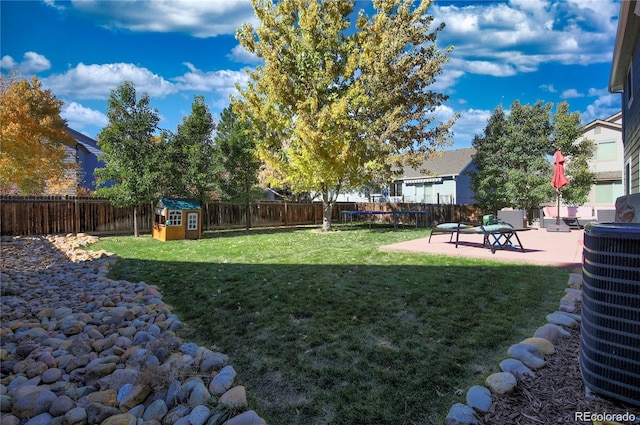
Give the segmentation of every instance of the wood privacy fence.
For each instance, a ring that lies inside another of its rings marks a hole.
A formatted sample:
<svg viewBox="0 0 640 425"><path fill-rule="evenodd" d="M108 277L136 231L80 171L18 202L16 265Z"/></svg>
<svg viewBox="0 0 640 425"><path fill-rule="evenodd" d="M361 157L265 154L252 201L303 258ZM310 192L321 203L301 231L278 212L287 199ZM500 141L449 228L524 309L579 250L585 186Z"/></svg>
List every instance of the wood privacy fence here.
<svg viewBox="0 0 640 425"><path fill-rule="evenodd" d="M0 200L0 234L5 235L26 235L72 233L85 233L99 235L133 234L133 208L116 208L106 199L86 197L24 197L2 196ZM478 221L482 214L476 205L463 205L360 203L347 202L337 204L333 212L332 221L340 223L342 211L428 211L426 222L429 225L450 221ZM266 201L250 203L249 212L252 227L291 226L322 223L322 204L317 202L309 203L295 203ZM225 202L211 202L203 206L203 230L241 228L246 225L246 209L244 205ZM140 232L150 234L154 218L155 204L139 205ZM391 216L377 216L376 220L391 221ZM408 216L403 219L409 221L415 219Z"/></svg>

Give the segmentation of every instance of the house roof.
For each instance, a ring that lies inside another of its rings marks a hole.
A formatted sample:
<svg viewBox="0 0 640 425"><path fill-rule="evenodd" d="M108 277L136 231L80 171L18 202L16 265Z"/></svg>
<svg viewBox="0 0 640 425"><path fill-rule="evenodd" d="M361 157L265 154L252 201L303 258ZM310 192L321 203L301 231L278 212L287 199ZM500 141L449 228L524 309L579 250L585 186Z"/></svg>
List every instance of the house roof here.
<svg viewBox="0 0 640 425"><path fill-rule="evenodd" d="M620 181L622 178L622 171L603 171L601 172L596 172L596 180L599 181Z"/></svg>
<svg viewBox="0 0 640 425"><path fill-rule="evenodd" d="M613 55L612 65L609 83L609 91L613 93L623 91L627 75L632 59L640 38L640 3L636 0L630 1L621 1L616 39Z"/></svg>
<svg viewBox="0 0 640 425"><path fill-rule="evenodd" d="M165 208L173 210L192 210L201 209L201 206L195 200L191 199L169 198L160 198L157 207L161 208Z"/></svg>
<svg viewBox="0 0 640 425"><path fill-rule="evenodd" d="M97 141L77 131L67 127L66 130L72 138L74 138L76 141L78 143L88 151L97 157L101 154L101 150L97 147Z"/></svg>
<svg viewBox="0 0 640 425"><path fill-rule="evenodd" d="M411 179L428 176L440 177L447 176L457 176L471 163L473 155L477 152L475 148L464 148L439 152L432 157L428 159L417 169L409 167L405 167L402 175L399 180Z"/></svg>
<svg viewBox="0 0 640 425"><path fill-rule="evenodd" d="M592 121L585 125L582 129L584 133L594 128L599 127L605 127L611 129L620 131L622 130L622 126L621 122L622 112L620 111L603 120L599 119Z"/></svg>

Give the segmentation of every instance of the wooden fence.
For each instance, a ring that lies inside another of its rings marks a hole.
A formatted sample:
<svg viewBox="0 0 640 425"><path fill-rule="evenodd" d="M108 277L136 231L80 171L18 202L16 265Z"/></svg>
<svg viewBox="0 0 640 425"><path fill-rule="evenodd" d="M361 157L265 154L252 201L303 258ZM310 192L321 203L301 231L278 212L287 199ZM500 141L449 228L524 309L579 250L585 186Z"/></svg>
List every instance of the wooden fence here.
<svg viewBox="0 0 640 425"><path fill-rule="evenodd" d="M108 200L88 197L19 197L1 196L0 201L0 234L5 235L23 235L77 233L87 233L97 235L133 234L133 208L116 208ZM450 221L477 221L482 214L477 206L469 205L359 203L337 203L333 213L332 221L340 223L342 211L427 211L427 225ZM291 226L322 223L322 203L255 202L250 204L249 211L252 227ZM224 202L211 202L203 206L203 230L241 228L246 225L246 210L243 205ZM154 218L155 204L150 204L139 205L140 233L150 233ZM378 220L392 220L387 216L378 216Z"/></svg>

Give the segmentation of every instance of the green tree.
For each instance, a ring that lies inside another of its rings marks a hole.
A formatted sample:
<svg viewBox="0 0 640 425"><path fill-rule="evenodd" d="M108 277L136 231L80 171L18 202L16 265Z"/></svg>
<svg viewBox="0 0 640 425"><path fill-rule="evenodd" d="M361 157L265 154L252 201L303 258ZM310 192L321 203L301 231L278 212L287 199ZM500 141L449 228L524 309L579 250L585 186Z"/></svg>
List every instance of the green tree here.
<svg viewBox="0 0 640 425"><path fill-rule="evenodd" d="M63 102L59 100L48 90L43 90L39 81L34 77L30 80L13 75L7 76L0 74L0 189L7 190L14 188L25 194L40 194L47 188L52 192L68 189L74 182L69 176L75 174L75 164L66 162L67 156L65 145L75 146L75 141L66 130L66 122L59 116Z"/></svg>
<svg viewBox="0 0 640 425"><path fill-rule="evenodd" d="M581 134L579 113L568 113L569 105L565 102L559 104L555 114L551 113L552 105L539 101L532 105L522 105L517 99L511 106L510 114L507 116L501 106L497 107L489 119L483 134L475 136L472 145L477 151L473 159L475 171L471 173L472 179L472 188L480 205L491 211L496 211L504 207L510 207L528 210L554 199L554 191L550 184L554 167L549 159L556 149L561 149L569 161L566 172L573 188L566 191L565 202L580 204L584 202L594 176L588 171L587 162L593 153L593 144L589 141L577 141Z"/></svg>
<svg viewBox="0 0 640 425"><path fill-rule="evenodd" d="M183 119L175 134L164 133L166 147L165 151L164 166L166 179L164 184L166 194L194 198L203 206L210 198L211 193L217 189L216 178L221 169L216 162L213 135L215 124L212 116L203 96L198 95L194 97L191 114Z"/></svg>
<svg viewBox="0 0 640 425"><path fill-rule="evenodd" d="M117 207L134 207L134 234L138 238L138 207L141 203L154 201L160 193L159 184L161 171L159 157L160 147L154 135L158 129L159 116L157 110L150 108L150 97L145 92L138 101L135 87L132 82L126 82L111 91L106 111L110 123L98 134L98 144L102 152L101 160L105 161L105 167L96 169L97 183L96 196L105 196Z"/></svg>
<svg viewBox="0 0 640 425"><path fill-rule="evenodd" d="M248 122L239 118L233 111L231 105L222 111L215 139L215 144L222 170L220 187L223 198L239 202L245 206L246 222L246 229L250 229L250 203L254 187L258 182L258 173L261 163L256 155L256 144L253 136L249 131L250 126Z"/></svg>
<svg viewBox="0 0 640 425"><path fill-rule="evenodd" d="M240 96L234 100L234 111L251 120L259 156L279 179L275 184L298 192L320 193L323 203L323 231L329 230L334 202L340 191L358 187L375 180L388 180L405 164L417 166L437 148L449 143L449 130L456 118L444 123L434 123L433 111L448 98L429 89L449 57L435 46L436 37L443 24L431 31L432 17L426 14L431 1L420 1L414 8L414 0L373 0L374 15L369 17L361 10L354 25L348 20L354 11L355 0L283 0L278 2L251 0L260 23L257 28L245 24L237 34L238 41L249 51L264 59L264 65L249 73L250 81L246 89L239 88Z"/></svg>

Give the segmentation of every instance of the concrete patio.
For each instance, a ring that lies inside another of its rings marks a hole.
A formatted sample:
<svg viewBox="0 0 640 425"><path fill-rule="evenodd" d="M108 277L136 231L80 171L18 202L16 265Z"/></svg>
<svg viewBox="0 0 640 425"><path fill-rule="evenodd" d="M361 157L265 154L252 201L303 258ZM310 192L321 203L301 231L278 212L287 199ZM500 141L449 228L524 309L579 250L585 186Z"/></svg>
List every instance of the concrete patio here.
<svg viewBox="0 0 640 425"><path fill-rule="evenodd" d="M449 234L435 234L428 244L428 237L389 245L381 246L380 250L391 251L403 251L493 260L513 262L519 262L573 268L580 268L582 264L584 230L573 229L569 232L548 232L544 229L532 228L530 230L516 232L524 248L524 253L519 249L498 249L493 255L490 249L483 246L483 236L479 234L460 234L458 248L455 247L455 234L451 243Z"/></svg>

